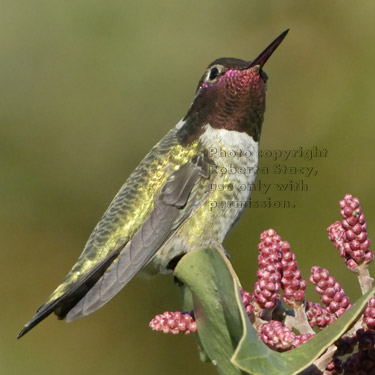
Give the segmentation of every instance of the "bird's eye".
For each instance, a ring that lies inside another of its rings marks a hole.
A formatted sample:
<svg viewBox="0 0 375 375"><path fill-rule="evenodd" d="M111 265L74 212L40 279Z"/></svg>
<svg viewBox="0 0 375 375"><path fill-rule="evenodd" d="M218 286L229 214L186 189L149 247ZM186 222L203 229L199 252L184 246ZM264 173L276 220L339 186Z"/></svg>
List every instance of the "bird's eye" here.
<svg viewBox="0 0 375 375"><path fill-rule="evenodd" d="M209 77L208 76L209 80L214 80L219 74L219 69L218 71L217 67L214 67L210 70Z"/></svg>
<svg viewBox="0 0 375 375"><path fill-rule="evenodd" d="M206 82L214 82L223 74L225 70L223 66L218 64L213 66L207 71L205 79Z"/></svg>

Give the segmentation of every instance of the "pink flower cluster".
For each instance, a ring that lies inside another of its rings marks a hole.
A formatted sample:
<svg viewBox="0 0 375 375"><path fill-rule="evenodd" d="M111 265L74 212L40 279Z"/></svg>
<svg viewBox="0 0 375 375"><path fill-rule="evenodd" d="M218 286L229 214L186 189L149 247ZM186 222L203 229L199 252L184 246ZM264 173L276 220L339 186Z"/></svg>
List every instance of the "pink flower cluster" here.
<svg viewBox="0 0 375 375"><path fill-rule="evenodd" d="M329 235L329 239L334 242L335 247L339 249L339 253L341 257L345 258L345 262L349 269L356 271L361 264L368 265L373 259L373 252L369 250L370 244L367 233L367 226L364 215L360 206L358 198L353 198L352 195L346 194L343 200L340 201L340 212L343 218L341 222L337 221L328 228Z"/></svg>
<svg viewBox="0 0 375 375"><path fill-rule="evenodd" d="M347 309L351 307L350 299L346 295L340 284L336 281L334 277L329 275L329 270L315 266L311 270L311 275L309 279L315 286L315 289L317 293L321 294L321 301L326 307L328 313L333 314L338 317L344 313Z"/></svg>
<svg viewBox="0 0 375 375"><path fill-rule="evenodd" d="M281 256L280 245L281 237L272 229L267 230L260 235L261 241L258 245L259 252L258 261L259 266L257 273L258 280L255 285L253 294L252 296L254 301L258 304L261 309L267 309L274 308L280 299L280 294L279 294L281 278Z"/></svg>
<svg viewBox="0 0 375 375"><path fill-rule="evenodd" d="M274 308L280 299L279 288L283 289L285 302L292 306L296 306L304 302L304 292L306 285L306 281L302 279L301 272L298 267L295 254L290 251L290 244L286 241L281 241L280 236L272 229L263 232L260 237L261 241L258 246L259 252L258 261L259 267L257 273L258 280L255 285L253 295L253 300L263 309Z"/></svg>
<svg viewBox="0 0 375 375"><path fill-rule="evenodd" d="M156 331L161 331L165 333L170 333L174 334L183 333L186 335L190 334L192 332L196 332L197 328L196 323L193 316L189 313L177 312L165 312L156 316L149 324L150 328Z"/></svg>
<svg viewBox="0 0 375 375"><path fill-rule="evenodd" d="M282 352L296 347L306 342L312 338L315 334L304 333L306 334L297 335L288 327L284 326L280 321L272 320L268 322L263 324L261 328L260 335L263 342L272 348L278 351Z"/></svg>
<svg viewBox="0 0 375 375"><path fill-rule="evenodd" d="M314 303L310 301L306 301L306 314L308 321L309 324L312 328L316 326L321 329L332 323L332 322L336 320L336 316L328 311L327 308L322 306L318 303Z"/></svg>
<svg viewBox="0 0 375 375"><path fill-rule="evenodd" d="M296 255L290 251L290 244L286 241L282 241L280 247L282 255L281 259L282 273L281 286L283 290L284 294L283 300L290 306L294 307L303 303L305 297L306 281L302 279L302 275L300 270L296 261Z"/></svg>
<svg viewBox="0 0 375 375"><path fill-rule="evenodd" d="M247 291L245 291L241 286L240 288L240 292L242 300L242 302L245 308L246 314L249 315L253 312L254 308L253 304L251 302L251 294Z"/></svg>
<svg viewBox="0 0 375 375"><path fill-rule="evenodd" d="M364 322L369 329L375 329L375 298L373 297L369 299L368 305L364 313L364 319L363 317Z"/></svg>

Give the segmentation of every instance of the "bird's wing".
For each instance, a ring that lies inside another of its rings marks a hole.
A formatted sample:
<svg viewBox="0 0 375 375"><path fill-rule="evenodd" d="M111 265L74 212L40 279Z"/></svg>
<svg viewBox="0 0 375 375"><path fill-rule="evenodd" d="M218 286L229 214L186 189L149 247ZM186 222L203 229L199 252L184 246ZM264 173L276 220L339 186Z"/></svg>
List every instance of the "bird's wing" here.
<svg viewBox="0 0 375 375"><path fill-rule="evenodd" d="M162 189L160 194L155 200L154 208L149 217L126 246L108 268L104 274L79 302L67 313L65 320L69 322L92 313L104 305L120 291L151 259L163 244L190 215L193 209L201 205L205 197L204 195L198 202L193 195L187 205L188 199L193 192L195 186L199 186L202 179L207 177L206 172L207 168L205 162L203 168L196 163L186 163L180 169L172 174Z"/></svg>
<svg viewBox="0 0 375 375"><path fill-rule="evenodd" d="M118 248L108 256L98 263L77 282L73 284L71 288L57 298L48 303L43 304L37 311L33 318L28 322L20 332L16 338L20 338L53 312L55 312L60 318L60 314L66 314L77 302L77 297L84 295L90 290L101 277L109 266L116 258L119 254L122 248Z"/></svg>
<svg viewBox="0 0 375 375"><path fill-rule="evenodd" d="M194 186L207 177L209 168L203 157L192 159L197 153L196 149L185 149L177 145L175 134L172 130L155 146L129 178L115 198L99 223L94 230L77 262L61 284L38 310L36 314L20 333L19 338L52 312L62 319L83 299L91 306L87 309L83 307L83 311L94 311L105 303L123 287L148 261L181 221L189 215L194 206L186 204ZM102 302L94 302L94 292L88 292L93 289L103 294ZM156 197L154 201L146 202L150 196ZM111 283L116 291L109 292ZM171 173L170 165L176 171ZM83 298L89 293L89 297Z"/></svg>

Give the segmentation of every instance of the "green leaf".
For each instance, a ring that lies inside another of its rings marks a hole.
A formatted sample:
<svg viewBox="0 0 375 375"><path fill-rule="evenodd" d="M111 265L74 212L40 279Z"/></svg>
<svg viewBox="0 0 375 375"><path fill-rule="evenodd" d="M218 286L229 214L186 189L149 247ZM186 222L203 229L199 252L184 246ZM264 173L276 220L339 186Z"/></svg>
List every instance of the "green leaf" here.
<svg viewBox="0 0 375 375"><path fill-rule="evenodd" d="M234 278L230 271L230 264L217 248L206 248L190 252L181 259L176 268L174 274L180 280L190 289L193 295L194 314L197 324L199 340L210 360L217 368L221 375L237 375L242 373L230 360L243 334L242 319L237 306L236 296L237 292L234 283Z"/></svg>
<svg viewBox="0 0 375 375"><path fill-rule="evenodd" d="M322 331L307 343L286 353L279 353L270 349L260 340L250 322L243 307L239 291L239 283L236 275L222 251L218 248L211 247L192 251L181 259L175 270L175 275L192 291L194 309L198 330L199 340L209 358L217 367L220 374L227 375L245 374L262 375L292 375L300 372L310 365L353 324L361 313L368 300L374 292L374 289L358 300L356 304L344 314L335 322Z"/></svg>
<svg viewBox="0 0 375 375"><path fill-rule="evenodd" d="M187 312L191 312L194 308L193 301L193 297L191 292L189 288L186 287L186 285L182 285L180 289L181 293L181 297L183 305L183 310ZM198 348L201 361L206 362L210 362L210 360L200 340L200 338L198 334L193 335L196 337L197 341Z"/></svg>

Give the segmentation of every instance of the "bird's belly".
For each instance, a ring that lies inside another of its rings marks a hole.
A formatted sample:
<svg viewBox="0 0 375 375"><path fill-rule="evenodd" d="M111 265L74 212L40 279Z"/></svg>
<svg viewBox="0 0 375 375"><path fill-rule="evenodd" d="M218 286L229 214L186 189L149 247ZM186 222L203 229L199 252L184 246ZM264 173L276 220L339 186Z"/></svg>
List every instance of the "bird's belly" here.
<svg viewBox="0 0 375 375"><path fill-rule="evenodd" d="M239 218L247 206L251 191L251 186L254 182L256 177L256 168L247 167L245 173L232 172L220 173L209 180L209 192L205 201L181 226L165 244L158 250L151 263L147 268L151 273L155 272L159 272L163 273L167 271L167 266L171 260L183 254L200 247L215 243L221 245L227 234ZM232 163L231 168L235 168Z"/></svg>
<svg viewBox="0 0 375 375"><path fill-rule="evenodd" d="M200 138L200 142L207 150L214 166L210 172L210 176L208 180L209 189L205 200L181 225L158 251L153 258L151 264L155 272L166 272L169 261L197 248L215 243L222 244L226 235L236 223L247 206L251 191L251 186L254 182L256 177L258 164L258 143L246 133L222 129L215 129L208 124Z"/></svg>

